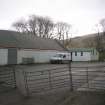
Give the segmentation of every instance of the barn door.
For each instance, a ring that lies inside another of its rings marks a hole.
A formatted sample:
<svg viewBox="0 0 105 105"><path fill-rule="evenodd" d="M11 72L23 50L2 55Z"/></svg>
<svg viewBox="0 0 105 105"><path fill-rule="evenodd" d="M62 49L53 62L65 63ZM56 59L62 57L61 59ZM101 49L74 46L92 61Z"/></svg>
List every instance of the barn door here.
<svg viewBox="0 0 105 105"><path fill-rule="evenodd" d="M8 49L8 64L17 64L17 49L13 48L9 48L11 49Z"/></svg>

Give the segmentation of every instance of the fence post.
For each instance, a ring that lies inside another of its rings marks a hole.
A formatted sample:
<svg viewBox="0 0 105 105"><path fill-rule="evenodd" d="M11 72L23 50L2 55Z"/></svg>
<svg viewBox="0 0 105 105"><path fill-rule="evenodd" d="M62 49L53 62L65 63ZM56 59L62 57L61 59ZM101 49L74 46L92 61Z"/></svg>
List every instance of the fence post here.
<svg viewBox="0 0 105 105"><path fill-rule="evenodd" d="M88 67L87 67L86 71L87 83L87 87L89 90L89 78Z"/></svg>
<svg viewBox="0 0 105 105"><path fill-rule="evenodd" d="M51 72L52 71L48 70L49 74L49 86L51 90L52 88L51 77Z"/></svg>
<svg viewBox="0 0 105 105"><path fill-rule="evenodd" d="M26 93L26 96L29 96L29 90L28 86L27 75L26 71L23 70L24 81Z"/></svg>
<svg viewBox="0 0 105 105"><path fill-rule="evenodd" d="M72 78L72 74L71 65L71 61L73 60L69 60L69 72L70 84L70 91L73 91L73 87Z"/></svg>
<svg viewBox="0 0 105 105"><path fill-rule="evenodd" d="M15 86L13 87L16 88L16 76L15 71L16 69L14 64L13 69L13 73Z"/></svg>

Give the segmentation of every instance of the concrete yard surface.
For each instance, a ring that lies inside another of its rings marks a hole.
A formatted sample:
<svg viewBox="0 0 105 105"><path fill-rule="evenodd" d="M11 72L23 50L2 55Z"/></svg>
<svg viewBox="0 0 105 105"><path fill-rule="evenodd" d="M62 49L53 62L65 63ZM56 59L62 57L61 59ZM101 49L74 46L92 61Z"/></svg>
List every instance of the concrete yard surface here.
<svg viewBox="0 0 105 105"><path fill-rule="evenodd" d="M101 92L89 91L91 92L87 91L79 91L75 92L69 93L71 94L67 97L66 97L64 101L60 104L58 105L105 105L105 92Z"/></svg>
<svg viewBox="0 0 105 105"><path fill-rule="evenodd" d="M0 105L105 105L105 92L95 92L79 91L74 92L66 91L61 91L50 94L38 95L36 95L32 97L24 97L21 95L20 95L18 91L14 89L14 90L8 92L2 93L0 93Z"/></svg>

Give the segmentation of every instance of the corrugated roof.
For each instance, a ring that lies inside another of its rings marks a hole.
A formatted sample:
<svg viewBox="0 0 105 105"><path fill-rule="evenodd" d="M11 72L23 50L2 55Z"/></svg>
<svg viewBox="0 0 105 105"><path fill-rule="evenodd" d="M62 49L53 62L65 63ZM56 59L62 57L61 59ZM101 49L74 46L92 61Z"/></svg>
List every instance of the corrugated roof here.
<svg viewBox="0 0 105 105"><path fill-rule="evenodd" d="M74 52L81 52L79 51L89 52L93 51L95 48L70 48L69 51Z"/></svg>
<svg viewBox="0 0 105 105"><path fill-rule="evenodd" d="M26 48L33 49L38 49L42 50L40 49L47 50L65 50L60 44L59 45L57 41L56 43L56 40L45 38L36 37L32 35L17 33L19 32L4 30L0 30L0 47L11 47L22 48L26 49L24 48L28 49Z"/></svg>

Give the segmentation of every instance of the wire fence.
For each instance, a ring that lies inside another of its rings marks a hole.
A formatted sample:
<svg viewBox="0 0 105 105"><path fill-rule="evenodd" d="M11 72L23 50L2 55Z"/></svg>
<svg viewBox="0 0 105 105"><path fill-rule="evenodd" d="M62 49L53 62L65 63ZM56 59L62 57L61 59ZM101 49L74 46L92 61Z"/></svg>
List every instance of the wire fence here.
<svg viewBox="0 0 105 105"><path fill-rule="evenodd" d="M105 81L104 83L105 79L105 67L103 66L99 66L95 67L97 66L93 66L91 67L76 67L72 68L72 81L73 79L72 83L73 81L73 86L75 90L104 90L105 88Z"/></svg>
<svg viewBox="0 0 105 105"><path fill-rule="evenodd" d="M25 85L27 92L27 94L37 93L42 92L49 91L54 89L67 87L71 87L69 72L68 68L67 67L64 67L60 68L56 68L48 70L44 70L43 72L43 70L37 71L24 71Z"/></svg>
<svg viewBox="0 0 105 105"><path fill-rule="evenodd" d="M56 67L51 69L45 70L35 71L37 70L31 71L24 71L24 72L25 88L27 91L28 96L30 94L43 92L50 91L55 89L55 90L63 88L68 88L72 91L79 90L104 90L105 88L105 66L101 66L83 67L77 67L66 66L62 67Z"/></svg>
<svg viewBox="0 0 105 105"><path fill-rule="evenodd" d="M15 68L13 67L0 67L0 92L2 92L15 88L16 86L15 72Z"/></svg>
<svg viewBox="0 0 105 105"><path fill-rule="evenodd" d="M69 64L70 65L59 66L51 68L49 65L49 69L39 70L21 70L19 71L23 71L23 75L25 87L27 94L28 95L35 93L47 92L55 90L66 89L66 88L71 90L69 91L86 90L90 90L101 91L105 90L105 66L96 66L74 67ZM12 89L16 87L16 83L15 70L16 68L12 66L13 67L0 67L0 92L4 91L5 90Z"/></svg>

